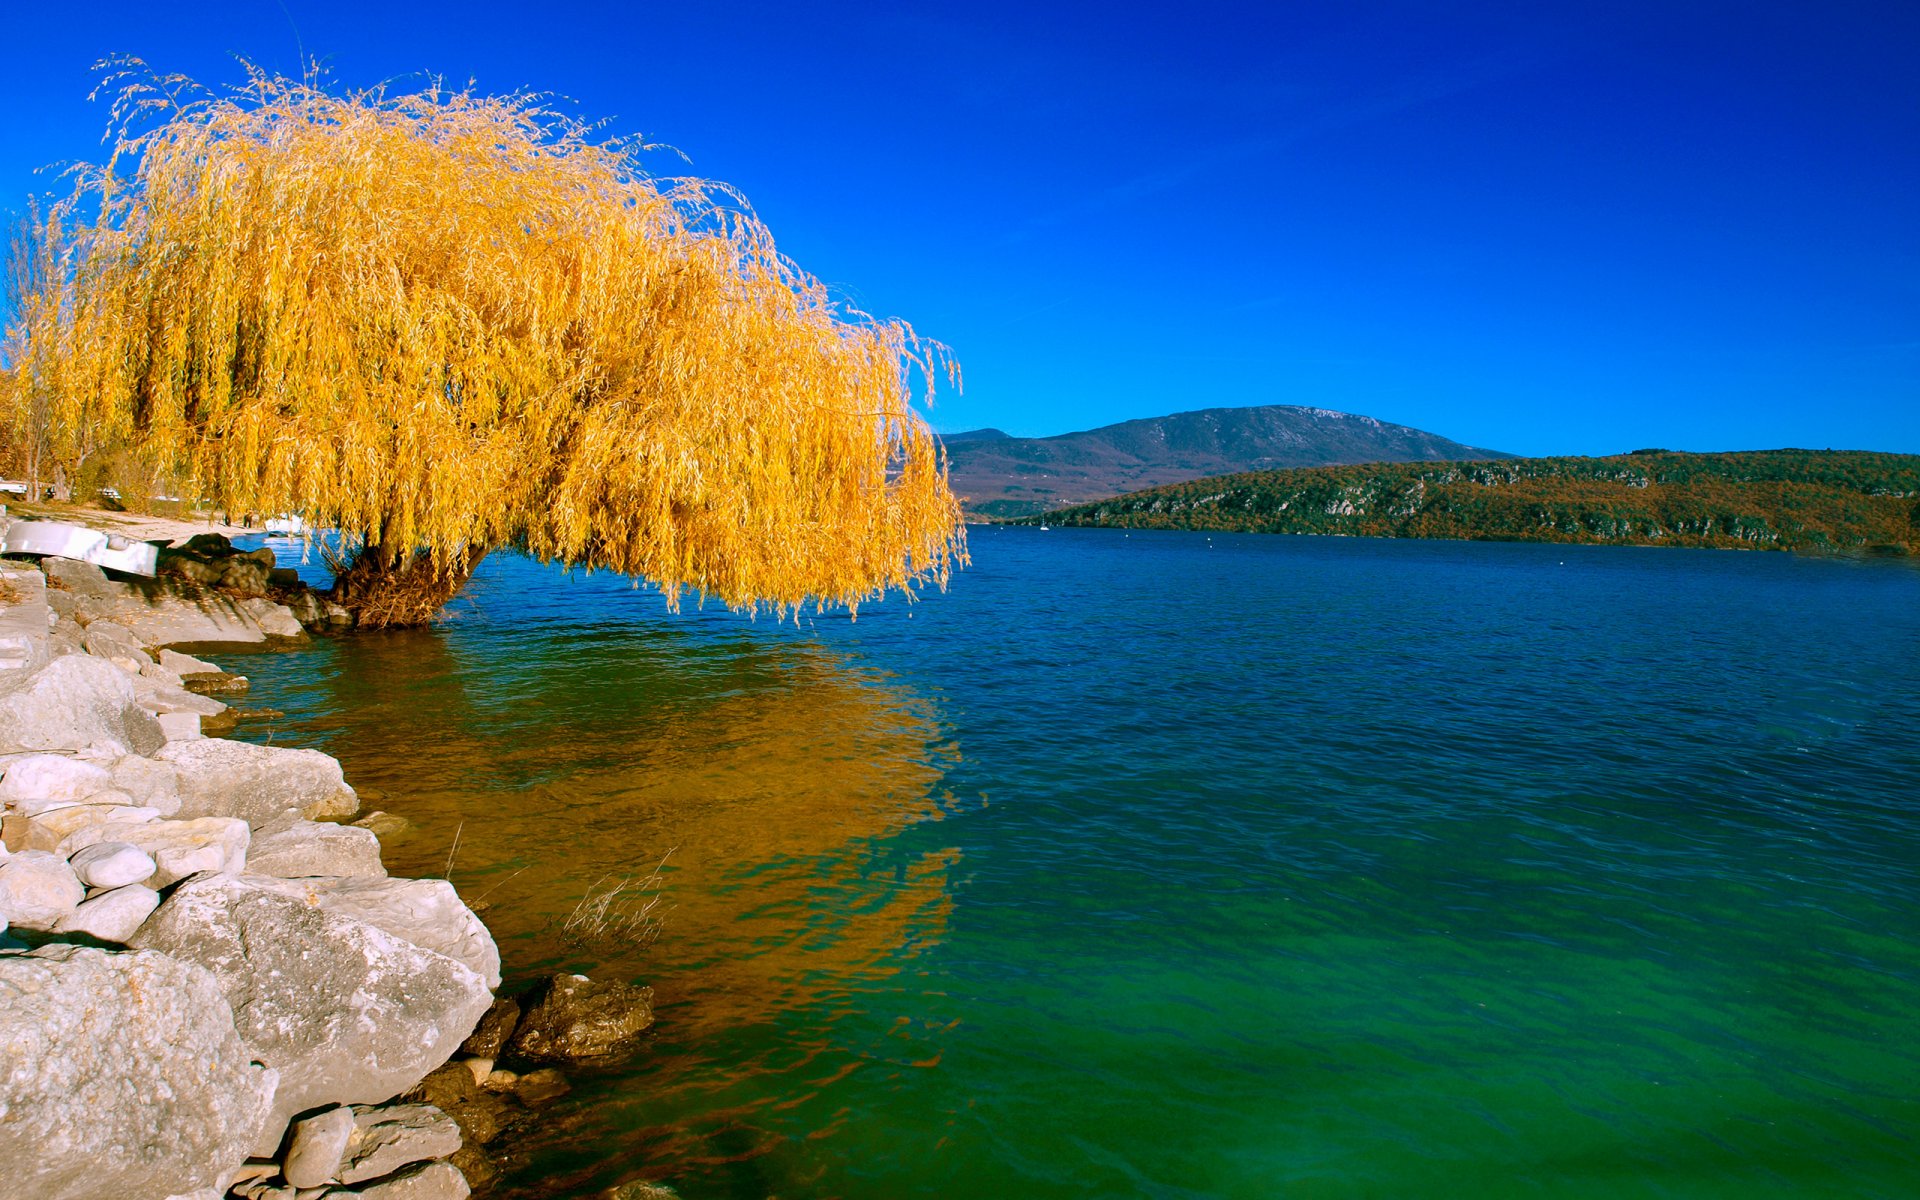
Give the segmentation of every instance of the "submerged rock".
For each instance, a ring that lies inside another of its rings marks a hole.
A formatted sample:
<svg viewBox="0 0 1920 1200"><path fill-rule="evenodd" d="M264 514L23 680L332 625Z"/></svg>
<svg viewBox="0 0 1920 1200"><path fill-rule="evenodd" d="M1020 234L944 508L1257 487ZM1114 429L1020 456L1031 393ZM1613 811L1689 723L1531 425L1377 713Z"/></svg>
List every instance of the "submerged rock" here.
<svg viewBox="0 0 1920 1200"><path fill-rule="evenodd" d="M95 1200L103 1196L135 1198L171 1196L213 1186L239 1166L265 1120L277 1076L255 1065L236 1033L228 1003L209 973L158 953L119 953L57 945L23 955L0 956L0 1080L5 1080L0 1123L0 1196L8 1200Z"/></svg>
<svg viewBox="0 0 1920 1200"><path fill-rule="evenodd" d="M496 1059L509 1041L521 1017L521 1009L518 1001L510 997L502 997L494 1001L473 1032L461 1047L461 1054L478 1059Z"/></svg>
<svg viewBox="0 0 1920 1200"><path fill-rule="evenodd" d="M558 974L532 993L524 1014L507 1047L510 1053L530 1060L565 1063L602 1059L625 1049L652 1024L652 988L611 982L595 982L582 975Z"/></svg>

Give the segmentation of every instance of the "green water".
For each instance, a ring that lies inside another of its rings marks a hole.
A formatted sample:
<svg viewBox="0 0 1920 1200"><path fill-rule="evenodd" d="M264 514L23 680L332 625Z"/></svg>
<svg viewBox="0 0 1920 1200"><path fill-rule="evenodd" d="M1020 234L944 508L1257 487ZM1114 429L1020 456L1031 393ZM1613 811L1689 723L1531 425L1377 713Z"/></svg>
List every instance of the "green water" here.
<svg viewBox="0 0 1920 1200"><path fill-rule="evenodd" d="M591 1074L510 1152L505 1195L580 1195L643 1178L701 1197L1915 1196L1920 1185L1920 573L1909 566L1711 552L978 529L974 565L947 595L794 628L711 613L664 616L656 596L496 555L445 629L320 642L306 651L234 661L285 719L249 735L328 749L379 803L420 826L388 847L396 872L446 870L497 932L512 980L564 968L653 984L660 1023L630 1064ZM657 884L659 930L568 935L563 921L592 887L644 876L671 850Z"/></svg>

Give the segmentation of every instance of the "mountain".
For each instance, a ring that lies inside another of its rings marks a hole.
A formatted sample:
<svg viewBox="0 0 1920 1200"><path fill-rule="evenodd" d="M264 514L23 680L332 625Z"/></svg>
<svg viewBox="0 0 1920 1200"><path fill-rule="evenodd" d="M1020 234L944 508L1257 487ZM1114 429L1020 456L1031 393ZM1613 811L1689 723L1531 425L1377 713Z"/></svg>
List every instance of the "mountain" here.
<svg viewBox="0 0 1920 1200"><path fill-rule="evenodd" d="M1185 482L1048 513L1051 525L1406 537L1806 550L1859 550L1890 554L1920 553L1920 456L1869 452L1785 450L1701 454L1648 450L1601 458L1568 457L1428 464L1377 464L1247 473Z"/></svg>
<svg viewBox="0 0 1920 1200"><path fill-rule="evenodd" d="M1279 405L1242 408L1215 408L1134 421L1044 438L1014 438L992 428L945 436L954 489L972 514L1005 518L1036 513L1066 505L1211 475L1252 470L1356 463L1511 458L1508 454L1469 446L1419 430L1333 410Z"/></svg>

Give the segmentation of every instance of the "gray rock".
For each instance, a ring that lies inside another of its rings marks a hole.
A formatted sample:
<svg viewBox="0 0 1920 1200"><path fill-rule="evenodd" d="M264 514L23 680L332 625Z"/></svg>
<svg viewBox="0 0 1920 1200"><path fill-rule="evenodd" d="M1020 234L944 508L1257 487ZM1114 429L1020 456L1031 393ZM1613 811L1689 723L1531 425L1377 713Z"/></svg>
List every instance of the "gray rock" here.
<svg viewBox="0 0 1920 1200"><path fill-rule="evenodd" d="M179 673L166 668L153 661L147 661L141 665L139 673L142 678L162 687L177 688L182 687L182 677Z"/></svg>
<svg viewBox="0 0 1920 1200"><path fill-rule="evenodd" d="M160 950L211 970L233 1008L240 1035L260 1061L281 1071L282 1083L258 1153L272 1153L290 1116L326 1104L383 1102L448 1060L492 1000L484 980L467 966L366 923L316 907L247 878L208 876L190 880L177 889L131 940L133 946Z"/></svg>
<svg viewBox="0 0 1920 1200"><path fill-rule="evenodd" d="M156 665L181 676L199 673L217 673L222 670L218 666L192 656L169 649L161 649L158 653L158 660Z"/></svg>
<svg viewBox="0 0 1920 1200"><path fill-rule="evenodd" d="M487 928L461 900L452 885L442 879L350 878L250 879L253 884L299 899L304 904L369 923L425 949L447 955L480 975L490 989L500 986L500 959L496 944Z"/></svg>
<svg viewBox="0 0 1920 1200"><path fill-rule="evenodd" d="M28 815L50 806L79 803L95 793L113 789L114 781L108 770L94 763L59 754L38 754L14 759L4 766L4 777L0 777L0 803ZM41 802L40 808L34 807L33 802Z"/></svg>
<svg viewBox="0 0 1920 1200"><path fill-rule="evenodd" d="M166 745L155 757L175 767L182 804L178 816L236 816L258 826L282 821L288 814L310 817L357 812L358 799L345 783L338 761L317 751L260 746L226 739L211 738Z"/></svg>
<svg viewBox="0 0 1920 1200"><path fill-rule="evenodd" d="M424 1104L400 1104L380 1107L356 1106L354 1111L355 1128L335 1177L342 1183L355 1184L385 1176L413 1163L446 1157L459 1150L463 1140L460 1125L436 1107Z"/></svg>
<svg viewBox="0 0 1920 1200"><path fill-rule="evenodd" d="M248 872L289 879L318 876L341 877L385 877L387 873L381 861L378 838L369 830L355 826L299 820L283 827L273 827L256 833L248 852Z"/></svg>
<svg viewBox="0 0 1920 1200"><path fill-rule="evenodd" d="M59 855L39 850L25 850L11 855L0 863L0 916L16 927L37 930L51 930L60 919L75 909L85 896L84 889L65 859Z"/></svg>
<svg viewBox="0 0 1920 1200"><path fill-rule="evenodd" d="M570 1062L599 1060L625 1049L653 1023L651 987L593 981L582 975L557 974L534 992L507 1047L512 1054L537 1061Z"/></svg>
<svg viewBox="0 0 1920 1200"><path fill-rule="evenodd" d="M0 672L0 753L41 750L81 750L98 743L110 743L139 754L150 754L165 743L158 721L135 704L132 678L109 663L86 655L60 656L32 673Z"/></svg>
<svg viewBox="0 0 1920 1200"><path fill-rule="evenodd" d="M125 626L110 620L95 620L85 628L82 644L87 653L113 661L116 665L137 674L143 666L152 662L140 640Z"/></svg>
<svg viewBox="0 0 1920 1200"><path fill-rule="evenodd" d="M218 700L177 687L152 684L145 687L136 686L137 699L141 707L160 716L178 713L192 713L204 718L217 716L225 712L229 706ZM143 679L142 684L151 682Z"/></svg>
<svg viewBox="0 0 1920 1200"><path fill-rule="evenodd" d="M52 656L49 641L50 632L55 623L55 610L49 605L43 576L37 571L0 569L0 670L33 670L45 664Z"/></svg>
<svg viewBox="0 0 1920 1200"><path fill-rule="evenodd" d="M156 891L136 883L114 889L88 899L55 923L54 932L64 934L85 934L103 941L123 943L134 934L159 905L159 897Z"/></svg>
<svg viewBox="0 0 1920 1200"><path fill-rule="evenodd" d="M185 582L155 581L137 590L130 589L109 610L114 619L128 626L145 646L154 647L182 644L218 644L259 645L267 636L241 600Z"/></svg>
<svg viewBox="0 0 1920 1200"><path fill-rule="evenodd" d="M199 740L204 736L201 727L201 717L198 713L177 712L160 714L157 718L169 744Z"/></svg>
<svg viewBox="0 0 1920 1200"><path fill-rule="evenodd" d="M136 845L127 842L109 841L96 843L78 850L69 860L69 864L82 884L89 888L112 889L143 882L150 878L157 868L154 859Z"/></svg>
<svg viewBox="0 0 1920 1200"><path fill-rule="evenodd" d="M72 946L49 946L28 954L0 956L0 1076L5 1117L0 1120L0 1197L54 1200L168 1196L213 1186L239 1166L265 1120L277 1080L274 1073L254 1065L234 1028L230 1007L210 973L157 953L113 953Z"/></svg>
<svg viewBox="0 0 1920 1200"><path fill-rule="evenodd" d="M107 597L113 594L115 586L97 564L50 555L41 561L41 566L50 587L79 596Z"/></svg>
<svg viewBox="0 0 1920 1200"><path fill-rule="evenodd" d="M243 608L267 636L280 638L303 639L307 636L304 626L288 607L263 597L252 597L241 602Z"/></svg>
<svg viewBox="0 0 1920 1200"><path fill-rule="evenodd" d="M156 808L164 818L177 815L180 804L177 773L171 765L136 755L128 755L112 761L108 767L114 787L127 793L135 804Z"/></svg>
<svg viewBox="0 0 1920 1200"><path fill-rule="evenodd" d="M317 1187L334 1180L347 1151L348 1142L358 1131L353 1110L346 1106L337 1106L293 1123L282 1174L287 1183L297 1188Z"/></svg>
<svg viewBox="0 0 1920 1200"><path fill-rule="evenodd" d="M155 859L156 871L147 882L157 890L204 871L233 875L244 869L251 831L244 821L234 818L199 818L188 820L161 820L142 823L116 822L86 827L68 836L57 849L58 853L70 856L88 846L110 841L129 842Z"/></svg>
<svg viewBox="0 0 1920 1200"><path fill-rule="evenodd" d="M335 1191L328 1193L329 1197L348 1197L357 1195L364 1200L463 1200L470 1195L470 1189L463 1174L452 1164L443 1161L427 1163L408 1168L384 1180L361 1187L356 1191Z"/></svg>

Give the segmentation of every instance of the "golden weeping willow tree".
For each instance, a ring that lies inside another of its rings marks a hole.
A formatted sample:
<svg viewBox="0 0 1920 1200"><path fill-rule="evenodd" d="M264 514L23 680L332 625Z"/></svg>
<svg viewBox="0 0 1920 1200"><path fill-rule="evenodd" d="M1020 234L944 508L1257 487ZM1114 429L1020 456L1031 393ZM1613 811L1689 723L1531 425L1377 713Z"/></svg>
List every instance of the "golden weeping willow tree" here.
<svg viewBox="0 0 1920 1200"><path fill-rule="evenodd" d="M950 359L904 324L837 310L820 283L779 256L766 229L721 185L644 174L636 143L608 139L530 98L432 90L343 94L258 71L230 95L210 95L178 77L155 79L129 60L102 87L118 90L109 163L75 172L75 191L45 214L32 240L43 260L17 303L0 375L0 412L15 447L31 442L60 464L115 447L129 466L122 491L171 488L235 512L296 512L360 548L339 589L370 623L418 623L439 609L489 548L514 545L545 559L631 574L657 583L672 603L685 588L740 608L856 605L889 589L943 582L966 551L940 444L913 407L916 379L930 392Z"/></svg>

